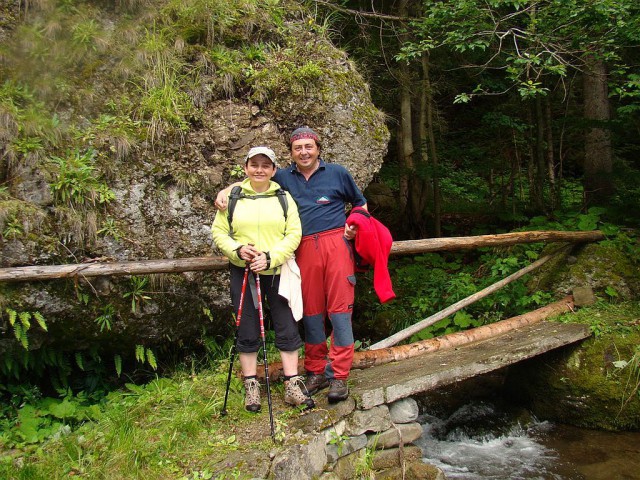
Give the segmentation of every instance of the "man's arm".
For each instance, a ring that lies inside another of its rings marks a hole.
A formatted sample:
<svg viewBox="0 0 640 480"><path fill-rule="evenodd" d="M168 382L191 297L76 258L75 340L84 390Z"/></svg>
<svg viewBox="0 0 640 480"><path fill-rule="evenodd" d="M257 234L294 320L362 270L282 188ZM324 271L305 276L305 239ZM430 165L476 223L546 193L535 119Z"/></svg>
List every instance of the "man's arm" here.
<svg viewBox="0 0 640 480"><path fill-rule="evenodd" d="M214 205L218 210L225 211L228 205L228 198L231 192L232 188L236 186L240 186L242 182L235 182L219 192L216 197Z"/></svg>

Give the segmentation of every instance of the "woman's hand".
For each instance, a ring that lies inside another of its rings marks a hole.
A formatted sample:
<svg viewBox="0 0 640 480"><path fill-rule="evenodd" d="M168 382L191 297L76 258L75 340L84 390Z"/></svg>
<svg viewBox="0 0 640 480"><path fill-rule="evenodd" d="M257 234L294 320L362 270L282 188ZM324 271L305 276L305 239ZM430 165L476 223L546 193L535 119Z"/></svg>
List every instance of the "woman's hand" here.
<svg viewBox="0 0 640 480"><path fill-rule="evenodd" d="M254 259L260 252L252 245L248 244L249 245L244 245L238 249L238 256L247 263L251 263Z"/></svg>
<svg viewBox="0 0 640 480"><path fill-rule="evenodd" d="M262 252L258 252L254 257L250 264L250 269L254 272L258 272L266 270L268 267L268 259L266 253Z"/></svg>

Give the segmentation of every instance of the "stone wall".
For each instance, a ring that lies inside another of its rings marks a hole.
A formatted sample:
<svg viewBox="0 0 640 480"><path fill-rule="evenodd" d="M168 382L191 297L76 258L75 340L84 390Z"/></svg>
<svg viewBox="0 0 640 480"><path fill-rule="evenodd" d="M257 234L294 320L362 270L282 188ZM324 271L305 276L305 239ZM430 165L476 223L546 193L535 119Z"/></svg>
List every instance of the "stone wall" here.
<svg viewBox="0 0 640 480"><path fill-rule="evenodd" d="M419 413L417 401L410 397L401 399L390 404L385 404L366 409L356 405L355 399L351 398L334 405L320 403L316 409L300 417L292 424L291 435L297 439L297 443L278 453L272 460L269 478L278 479L319 479L330 480L359 478L392 479L445 479L444 475L438 468L423 463L421 449L413 443L422 436L422 425L416 421Z"/></svg>

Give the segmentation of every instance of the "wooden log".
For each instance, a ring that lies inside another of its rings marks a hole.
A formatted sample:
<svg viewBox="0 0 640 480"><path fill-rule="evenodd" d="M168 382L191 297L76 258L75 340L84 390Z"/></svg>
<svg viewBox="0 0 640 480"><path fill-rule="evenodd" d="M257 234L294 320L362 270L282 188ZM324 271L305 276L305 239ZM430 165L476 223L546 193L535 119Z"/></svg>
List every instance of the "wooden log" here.
<svg viewBox="0 0 640 480"><path fill-rule="evenodd" d="M482 290L459 301L453 304L441 311L398 332L385 339L370 346L369 349L374 350L387 347L392 346L416 333L433 324L445 318L482 298L483 298L536 269L558 254L557 252L554 254L545 256L530 265L487 287Z"/></svg>
<svg viewBox="0 0 640 480"><path fill-rule="evenodd" d="M229 263L227 257L194 257L192 258L148 260L119 262L99 262L63 265L14 267L0 269L0 281L13 282L23 281L46 280L64 278L105 276L116 275L141 275L157 273L177 273L191 271L201 271L218 270L227 268Z"/></svg>
<svg viewBox="0 0 640 480"><path fill-rule="evenodd" d="M604 234L599 231L571 232L567 231L530 231L528 232L515 232L502 234L462 237L435 238L394 242L391 249L390 255L400 255L441 251L450 251L488 247L498 247L526 243L549 242L559 242L578 243L599 241L605 238Z"/></svg>
<svg viewBox="0 0 640 480"><path fill-rule="evenodd" d="M546 306L524 314L494 323L447 335L403 345L376 350L359 351L355 353L352 368L362 369L394 361L398 361L418 355L439 350L456 348L469 343L487 339L524 326L541 321L551 316L573 311L573 296L568 296L560 300Z"/></svg>
<svg viewBox="0 0 640 480"><path fill-rule="evenodd" d="M363 369L409 358L436 351L457 348L467 344L483 340L535 323L540 322L550 317L574 310L573 298L570 294L562 299L540 308L524 314L490 324L455 333L416 342L409 344L396 346L375 350L358 351L354 353L352 369ZM270 378L275 381L283 375L282 366L280 362L269 363ZM264 369L263 365L258 365L258 376L264 379ZM304 371L303 359L299 359L299 371Z"/></svg>
<svg viewBox="0 0 640 480"><path fill-rule="evenodd" d="M97 262L63 265L46 265L0 268L0 282L14 282L48 280L63 278L91 277L111 275L141 275L157 273L177 273L189 271L198 271L219 270L227 268L228 260L224 257L193 257L193 258L108 262ZM534 231L530 232L517 232L504 234L463 237L437 238L394 242L390 254L397 255L489 247L507 246L522 243L549 242L562 242L577 243L598 241L604 239L604 235L599 231L580 232L546 231Z"/></svg>

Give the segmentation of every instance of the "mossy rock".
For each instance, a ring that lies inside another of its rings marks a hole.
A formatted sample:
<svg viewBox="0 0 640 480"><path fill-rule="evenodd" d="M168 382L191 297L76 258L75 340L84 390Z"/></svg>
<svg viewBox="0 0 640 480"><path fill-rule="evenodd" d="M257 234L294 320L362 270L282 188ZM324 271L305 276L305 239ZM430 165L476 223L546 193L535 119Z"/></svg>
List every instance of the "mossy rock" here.
<svg viewBox="0 0 640 480"><path fill-rule="evenodd" d="M633 332L621 335L606 335L599 338L593 338L570 350L565 349L547 354L515 366L510 370L506 386L514 396L528 400L529 407L538 418L582 427L609 430L636 430L640 428L640 397L638 393L639 376L637 358L637 347L640 343L640 329L636 326ZM630 361L635 358L635 368Z"/></svg>
<svg viewBox="0 0 640 480"><path fill-rule="evenodd" d="M549 262L541 268L533 281L537 289L546 290L552 290L565 294L571 293L575 287L590 286L598 296L606 298L610 295L606 291L615 292L619 299L626 299L637 298L640 294L640 271L629 256L610 242L606 241L574 247L570 252ZM551 250L557 247L549 246Z"/></svg>

